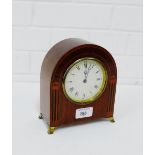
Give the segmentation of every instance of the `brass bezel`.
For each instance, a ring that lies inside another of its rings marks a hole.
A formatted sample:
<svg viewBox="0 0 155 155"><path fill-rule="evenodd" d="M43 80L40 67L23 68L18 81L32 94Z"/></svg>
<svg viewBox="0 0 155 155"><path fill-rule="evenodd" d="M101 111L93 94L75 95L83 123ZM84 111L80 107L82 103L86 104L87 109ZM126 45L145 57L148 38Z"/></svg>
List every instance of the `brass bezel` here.
<svg viewBox="0 0 155 155"><path fill-rule="evenodd" d="M106 69L105 68L102 64L101 61L95 58L91 57L85 57L80 59L79 59L72 63L67 69L63 77L62 86L65 97L72 102L73 102L80 105L83 104L88 104L98 99L100 96L104 91L105 90L108 78ZM69 71L73 66L81 61L83 61L84 60L93 60L97 62L101 68L101 69L103 73L103 79L106 79L104 80L103 80L102 85L100 89L97 93L97 94L90 98L85 100L80 100L74 99L68 96L68 95L65 89L65 80L67 75Z"/></svg>

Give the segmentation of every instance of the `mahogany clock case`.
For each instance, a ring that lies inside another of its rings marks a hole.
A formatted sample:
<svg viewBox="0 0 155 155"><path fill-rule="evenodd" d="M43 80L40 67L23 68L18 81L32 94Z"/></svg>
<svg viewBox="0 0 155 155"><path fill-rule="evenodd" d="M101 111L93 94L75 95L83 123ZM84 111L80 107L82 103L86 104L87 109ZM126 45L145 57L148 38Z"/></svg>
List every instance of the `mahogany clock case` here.
<svg viewBox="0 0 155 155"><path fill-rule="evenodd" d="M57 127L61 125L76 122L81 122L95 119L100 118L113 118L114 108L115 97L117 77L117 71L116 64L111 54L104 48L84 40L75 38L66 39L58 43L49 50L43 61L41 69L40 82L40 112L42 117L47 123L49 127ZM98 99L88 104L77 104L70 100L66 98L63 89L63 78L66 71L69 66L76 61L80 59L86 57L98 59L107 71L107 77L106 86L104 90ZM84 108L86 107L93 107L93 116L79 119L75 118L76 109Z"/></svg>

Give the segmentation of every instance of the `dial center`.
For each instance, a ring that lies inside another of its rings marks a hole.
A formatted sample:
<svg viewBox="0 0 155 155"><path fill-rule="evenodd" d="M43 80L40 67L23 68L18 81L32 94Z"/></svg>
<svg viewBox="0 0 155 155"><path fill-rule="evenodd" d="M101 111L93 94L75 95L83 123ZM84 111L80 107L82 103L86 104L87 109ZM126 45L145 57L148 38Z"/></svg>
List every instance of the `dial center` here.
<svg viewBox="0 0 155 155"><path fill-rule="evenodd" d="M87 83L87 79L85 79L84 78L83 83Z"/></svg>

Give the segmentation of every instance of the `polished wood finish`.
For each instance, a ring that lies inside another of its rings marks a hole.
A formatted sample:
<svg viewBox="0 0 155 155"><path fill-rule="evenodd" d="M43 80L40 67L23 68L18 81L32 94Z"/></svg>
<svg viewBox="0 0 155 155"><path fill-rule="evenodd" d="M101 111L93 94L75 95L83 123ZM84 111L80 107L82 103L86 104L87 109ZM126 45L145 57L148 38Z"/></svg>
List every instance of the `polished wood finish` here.
<svg viewBox="0 0 155 155"><path fill-rule="evenodd" d="M60 42L51 48L45 57L43 61L41 69L40 84L40 110L44 120L46 121L49 127L57 127L64 124L69 124L75 122L82 122L99 118L103 117L104 118L113 118L116 87L117 77L117 71L116 64L111 54L104 48L81 39L71 38L73 39L67 39ZM75 104L71 101L66 98L63 92L62 83L64 74L69 66L75 61L84 57L92 57L100 60L102 64L107 71L108 78L105 90L99 98L93 102L89 104L85 105L81 105ZM75 113L76 109L83 108L86 107L93 107L93 115L94 116L80 119L75 119Z"/></svg>

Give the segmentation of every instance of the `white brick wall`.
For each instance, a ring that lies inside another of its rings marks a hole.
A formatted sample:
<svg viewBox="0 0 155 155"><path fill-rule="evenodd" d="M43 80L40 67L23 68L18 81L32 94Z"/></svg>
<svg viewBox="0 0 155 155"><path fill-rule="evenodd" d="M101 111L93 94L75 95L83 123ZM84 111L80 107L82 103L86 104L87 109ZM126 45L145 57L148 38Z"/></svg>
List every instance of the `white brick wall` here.
<svg viewBox="0 0 155 155"><path fill-rule="evenodd" d="M74 37L82 38L98 44L104 47L110 51L116 60L118 68L118 83L125 85L142 85L142 0L13 0L13 80L16 82L39 82L39 76L41 64L44 57L49 48L59 41L65 38Z"/></svg>

